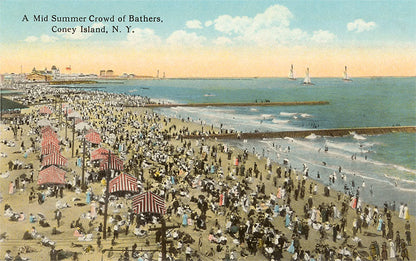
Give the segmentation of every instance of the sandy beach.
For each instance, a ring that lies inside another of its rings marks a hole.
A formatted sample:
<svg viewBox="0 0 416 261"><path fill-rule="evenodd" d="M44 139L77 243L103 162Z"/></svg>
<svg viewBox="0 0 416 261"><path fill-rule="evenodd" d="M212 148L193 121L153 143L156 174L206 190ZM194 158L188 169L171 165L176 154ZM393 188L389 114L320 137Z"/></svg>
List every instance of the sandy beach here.
<svg viewBox="0 0 416 261"><path fill-rule="evenodd" d="M0 126L1 144L0 185L2 214L0 218L0 261L8 254L14 258L19 255L30 260L50 260L51 249L55 249L61 260L161 260L161 246L155 231L150 228L160 227L160 219L149 219L132 213L131 197L114 196L110 199L108 224L112 233L104 241L101 226L104 222L102 213L105 191L105 172L100 171L99 164L90 163L90 152L100 147L108 149L123 160L124 172L138 178L140 192L151 191L165 199L167 211L164 217L168 226L177 226L167 230L169 260L401 260L402 253L408 253L408 260L416 260L415 217L379 206L375 207L359 200L354 205L350 196L332 190L307 176L307 172L294 171L287 165L279 165L250 152L229 147L221 141L200 139L182 139L185 135L203 133L219 133L219 129L199 123L165 117L141 106L149 101L138 96L115 95L98 92L80 93L68 95L68 90L60 89L60 99L53 103L56 90L43 86L40 94L23 92L21 98L31 96L51 98L52 102L45 105L32 105L21 111L18 123L14 117L4 118ZM40 119L49 119L59 139L60 153L69 161L64 165L66 185L54 192L55 186L38 187L37 183L42 166L41 157L42 128L39 124ZM73 134L72 123L68 118L66 129L64 113L68 110L79 113L79 118L100 135L102 141L98 146L86 141L86 165L85 172L87 189L83 190L77 182L82 175L82 129ZM53 112L42 115L39 110L47 105ZM46 195L43 204L38 201L39 193ZM58 223L56 217L57 208L63 214ZM119 236L114 238L114 226L119 227ZM123 103L138 106L124 108ZM30 223L30 214L37 218ZM75 146L70 145L74 134ZM26 231L29 236L27 240L23 239ZM29 180L33 172L33 183ZM15 188L10 191L11 182ZM29 200L32 191L34 198ZM114 177L120 172L114 171ZM134 244L136 251L131 251Z"/></svg>

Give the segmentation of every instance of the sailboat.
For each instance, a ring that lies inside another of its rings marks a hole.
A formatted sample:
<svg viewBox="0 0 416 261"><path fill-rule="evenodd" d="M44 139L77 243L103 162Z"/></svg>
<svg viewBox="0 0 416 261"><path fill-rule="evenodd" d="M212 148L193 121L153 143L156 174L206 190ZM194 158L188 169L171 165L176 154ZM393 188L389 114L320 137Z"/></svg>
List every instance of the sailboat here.
<svg viewBox="0 0 416 261"><path fill-rule="evenodd" d="M292 63L290 70L288 78L290 80L296 80L296 77L294 71L294 67Z"/></svg>
<svg viewBox="0 0 416 261"><path fill-rule="evenodd" d="M345 66L344 74L343 77L343 81L347 81L348 82L353 80L349 77L347 70L347 66Z"/></svg>
<svg viewBox="0 0 416 261"><path fill-rule="evenodd" d="M314 85L311 81L309 73L309 68L306 69L306 73L303 83L303 85Z"/></svg>

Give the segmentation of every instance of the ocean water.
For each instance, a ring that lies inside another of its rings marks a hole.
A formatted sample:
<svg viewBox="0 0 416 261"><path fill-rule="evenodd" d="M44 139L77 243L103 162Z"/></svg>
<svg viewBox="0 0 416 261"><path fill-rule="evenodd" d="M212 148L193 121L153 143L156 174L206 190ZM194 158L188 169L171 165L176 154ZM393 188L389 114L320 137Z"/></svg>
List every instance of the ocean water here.
<svg viewBox="0 0 416 261"><path fill-rule="evenodd" d="M273 102L284 101L328 101L329 105L307 106L245 107L217 107L195 108L181 107L157 109L158 112L170 117L187 118L218 127L223 123L223 128L246 132L358 127L394 126L416 126L416 78L386 78L355 78L351 83L334 78L320 78L312 79L315 85L301 85L300 81L292 81L282 78L242 79L225 79L139 80L127 81L123 84L108 84L99 85L103 91L146 96L158 102L189 103L220 102L251 102L269 100ZM238 141L234 140L224 141L229 144L241 148L246 148L280 163L285 159L289 160L291 167L301 174L304 163L308 167L310 178L316 178L318 172L323 183L329 184L328 177L335 172L337 176L336 184L331 184L332 189L343 191L345 184L354 191L360 186L360 195L363 201L381 206L386 200L390 203L396 201L396 209L401 202L409 204L411 214L416 214L416 204L414 200L416 193L416 133L396 133L372 136L352 134L344 137L318 137L313 135L304 139L278 139ZM342 170L341 174L337 173L340 166ZM355 187L351 188L354 180Z"/></svg>

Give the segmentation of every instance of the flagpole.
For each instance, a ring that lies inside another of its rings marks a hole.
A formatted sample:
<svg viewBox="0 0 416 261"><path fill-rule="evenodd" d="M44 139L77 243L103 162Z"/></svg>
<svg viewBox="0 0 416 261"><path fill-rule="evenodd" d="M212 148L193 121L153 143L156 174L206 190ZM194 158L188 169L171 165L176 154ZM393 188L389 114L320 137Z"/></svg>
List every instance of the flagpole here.
<svg viewBox="0 0 416 261"><path fill-rule="evenodd" d="M85 146L85 133L86 129L84 126L83 132L84 136L83 134L83 154L82 171L82 180L81 189L84 190L85 188L85 174L84 176L85 170L85 153L86 155Z"/></svg>
<svg viewBox="0 0 416 261"><path fill-rule="evenodd" d="M72 159L74 156L74 150L75 142L74 144L75 134L75 116L73 119L73 124L72 135L73 133L72 138Z"/></svg>
<svg viewBox="0 0 416 261"><path fill-rule="evenodd" d="M108 208L109 190L109 183L111 167L111 152L109 149L108 156L108 169L106 173L106 186L105 199L104 218L104 222L103 237L104 241L106 239L107 227L107 222Z"/></svg>
<svg viewBox="0 0 416 261"><path fill-rule="evenodd" d="M161 223L161 237L162 255L162 260L166 260L166 228L166 223L164 218L162 214Z"/></svg>

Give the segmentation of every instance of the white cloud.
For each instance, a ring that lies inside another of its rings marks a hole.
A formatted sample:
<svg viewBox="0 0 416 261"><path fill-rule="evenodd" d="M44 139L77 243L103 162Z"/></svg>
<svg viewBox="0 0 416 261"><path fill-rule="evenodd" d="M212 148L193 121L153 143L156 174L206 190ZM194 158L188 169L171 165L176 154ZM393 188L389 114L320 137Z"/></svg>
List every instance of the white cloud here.
<svg viewBox="0 0 416 261"><path fill-rule="evenodd" d="M217 31L233 36L232 43L246 43L264 46L272 46L278 44L287 44L294 41L304 40L309 38L308 34L300 29L296 28L290 28L290 22L294 16L287 7L280 5L274 5L269 7L262 13L257 14L253 17L241 16L237 16L233 17L229 15L223 15L214 20L214 26Z"/></svg>
<svg viewBox="0 0 416 261"><path fill-rule="evenodd" d="M284 26L289 26L290 22L290 21L293 17L293 15L287 7L280 5L275 5L266 9L264 13L258 14L254 17L253 22L253 26L258 27Z"/></svg>
<svg viewBox="0 0 416 261"><path fill-rule="evenodd" d="M314 31L311 40L312 40L318 43L325 43L333 41L336 37L334 34L328 31L320 30L316 31Z"/></svg>
<svg viewBox="0 0 416 261"><path fill-rule="evenodd" d="M175 46L200 46L204 44L207 40L206 37L200 36L199 36L195 33L187 33L186 31L182 30L179 30L175 31L168 37L166 41L168 45Z"/></svg>
<svg viewBox="0 0 416 261"><path fill-rule="evenodd" d="M30 43L31 43L35 42L40 41L44 43L52 43L58 40L58 38L53 36L49 36L49 35L44 34L39 37L33 36L29 36L23 41Z"/></svg>
<svg viewBox="0 0 416 261"><path fill-rule="evenodd" d="M351 22L347 24L347 27L348 31L355 31L356 33L360 33L365 31L369 31L375 29L376 25L376 23L372 21L370 22L366 22L362 19L357 19L353 21L355 22Z"/></svg>
<svg viewBox="0 0 416 261"><path fill-rule="evenodd" d="M127 40L129 43L137 45L141 47L146 47L158 45L162 42L161 41L160 37L155 34L153 30L147 28L143 29L139 28L134 28L130 30L135 32L127 34Z"/></svg>
<svg viewBox="0 0 416 261"><path fill-rule="evenodd" d="M232 44L232 40L230 38L226 37L220 37L216 38L213 42L215 43L213 44L220 45L228 45Z"/></svg>
<svg viewBox="0 0 416 261"><path fill-rule="evenodd" d="M209 20L204 23L205 27L210 27L213 23L213 21Z"/></svg>
<svg viewBox="0 0 416 261"><path fill-rule="evenodd" d="M198 20L190 20L186 22L186 27L192 29L202 29L202 26L200 21Z"/></svg>
<svg viewBox="0 0 416 261"><path fill-rule="evenodd" d="M38 37L34 36L28 36L24 41L29 43L36 42L38 39Z"/></svg>
<svg viewBox="0 0 416 261"><path fill-rule="evenodd" d="M234 18L229 15L222 15L215 19L214 23L215 29L221 32L228 33L242 33L247 29L249 28L252 23L253 19L246 16L241 17L239 16L234 17Z"/></svg>
<svg viewBox="0 0 416 261"><path fill-rule="evenodd" d="M57 41L58 39L57 37L51 36L44 34L42 36L41 34L40 40L45 43L49 43Z"/></svg>

